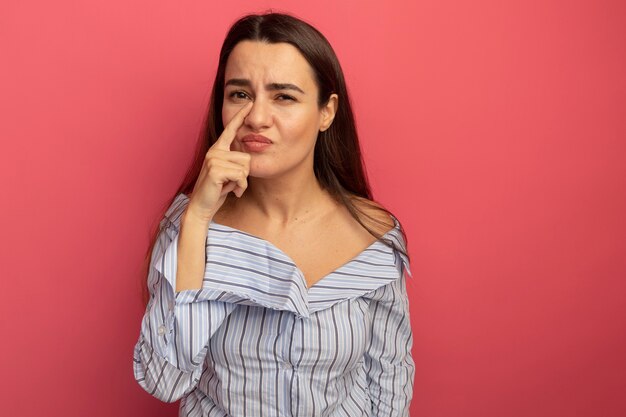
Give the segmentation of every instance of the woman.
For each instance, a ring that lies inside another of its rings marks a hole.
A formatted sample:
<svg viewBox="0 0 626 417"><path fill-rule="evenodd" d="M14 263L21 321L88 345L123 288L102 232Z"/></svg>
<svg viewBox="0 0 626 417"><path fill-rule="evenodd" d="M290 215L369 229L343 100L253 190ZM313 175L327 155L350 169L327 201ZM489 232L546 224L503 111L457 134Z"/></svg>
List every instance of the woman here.
<svg viewBox="0 0 626 417"><path fill-rule="evenodd" d="M222 46L205 132L192 168L168 209L152 248L148 282L150 297L134 356L134 373L141 387L167 403L181 398L180 416L386 416L407 415L412 392L414 367L410 352L412 342L404 277L408 264L401 225L384 209L373 202L362 165L354 121L340 65L328 41L313 27L291 16L275 13L245 16L232 26Z"/></svg>

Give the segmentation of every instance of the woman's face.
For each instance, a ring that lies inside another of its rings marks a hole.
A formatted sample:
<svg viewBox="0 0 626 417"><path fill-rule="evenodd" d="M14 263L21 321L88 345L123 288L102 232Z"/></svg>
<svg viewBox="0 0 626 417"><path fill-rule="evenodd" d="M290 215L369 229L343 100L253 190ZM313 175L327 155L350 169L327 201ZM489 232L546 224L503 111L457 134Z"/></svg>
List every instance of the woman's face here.
<svg viewBox="0 0 626 417"><path fill-rule="evenodd" d="M235 46L228 59L225 70L225 80L222 119L225 126L240 108L252 100L253 105L231 146L231 150L245 152L251 154L250 176L261 178L276 178L284 174L313 172L313 161L314 147L319 131L329 127L336 110L337 96L333 94L327 105L320 109L318 105L318 89L314 80L313 70L305 59L295 47L286 43L278 43L272 44L254 41L242 41Z"/></svg>

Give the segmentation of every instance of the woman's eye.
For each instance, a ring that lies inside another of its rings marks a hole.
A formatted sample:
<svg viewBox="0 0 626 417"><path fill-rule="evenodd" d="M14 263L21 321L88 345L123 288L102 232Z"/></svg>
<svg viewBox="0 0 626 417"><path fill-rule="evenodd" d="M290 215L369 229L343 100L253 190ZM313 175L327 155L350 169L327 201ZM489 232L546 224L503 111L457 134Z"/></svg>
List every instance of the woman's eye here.
<svg viewBox="0 0 626 417"><path fill-rule="evenodd" d="M245 92L241 91L234 91L229 94L229 97L235 99L244 99L248 98L248 96Z"/></svg>
<svg viewBox="0 0 626 417"><path fill-rule="evenodd" d="M281 94L277 96L277 99L280 101L295 101L295 98L291 96L285 94Z"/></svg>

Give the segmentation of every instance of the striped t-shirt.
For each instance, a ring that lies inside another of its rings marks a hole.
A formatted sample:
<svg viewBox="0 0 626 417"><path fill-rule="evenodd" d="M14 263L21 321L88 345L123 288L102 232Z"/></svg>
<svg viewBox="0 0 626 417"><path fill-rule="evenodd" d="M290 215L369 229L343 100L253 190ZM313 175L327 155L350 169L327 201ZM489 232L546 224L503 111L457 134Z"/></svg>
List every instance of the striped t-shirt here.
<svg viewBox="0 0 626 417"><path fill-rule="evenodd" d="M381 416L407 416L413 388L414 365L411 355L412 340L404 271L409 273L407 257L378 240L351 260L308 288L302 273L286 254L269 242L239 230L215 223L210 224L206 246L206 267L202 289L175 292L178 232L181 216L189 200L186 195L180 193L167 211L152 255L148 281L150 299L142 321L140 335L134 351L134 372L136 380L150 394L164 401L171 402L181 399L179 416L245 417L322 416L342 417ZM396 226L383 236L400 248L406 247L396 219Z"/></svg>

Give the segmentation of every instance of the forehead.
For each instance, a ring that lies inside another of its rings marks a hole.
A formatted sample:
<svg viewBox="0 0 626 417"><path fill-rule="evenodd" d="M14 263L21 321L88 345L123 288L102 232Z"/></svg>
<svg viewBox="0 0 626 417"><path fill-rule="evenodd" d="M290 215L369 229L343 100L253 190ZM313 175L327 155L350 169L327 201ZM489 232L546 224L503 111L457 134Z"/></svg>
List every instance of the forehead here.
<svg viewBox="0 0 626 417"><path fill-rule="evenodd" d="M256 41L242 41L237 44L228 58L225 70L225 76L226 80L234 78L250 79L253 84L257 82L264 83L293 83L306 90L315 86L312 68L297 48L287 43L268 43Z"/></svg>

